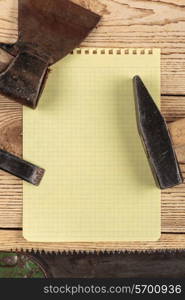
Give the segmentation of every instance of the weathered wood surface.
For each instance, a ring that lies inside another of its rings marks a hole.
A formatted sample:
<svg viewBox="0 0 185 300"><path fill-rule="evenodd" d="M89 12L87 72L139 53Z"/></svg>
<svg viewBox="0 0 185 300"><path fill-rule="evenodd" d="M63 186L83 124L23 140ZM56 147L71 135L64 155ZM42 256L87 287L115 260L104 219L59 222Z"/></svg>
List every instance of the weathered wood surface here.
<svg viewBox="0 0 185 300"><path fill-rule="evenodd" d="M136 47L143 48L157 47L161 48L162 53L161 70L161 77L162 83L161 88L162 94L185 94L184 84L185 80L185 2L182 0L163 0L161 1L155 0L73 0L73 2L83 5L83 6L103 15L103 17L98 27L86 40L83 44L85 46L112 47L117 47L132 48Z"/></svg>
<svg viewBox="0 0 185 300"><path fill-rule="evenodd" d="M161 85L162 94L185 94L184 84L185 80L185 4L183 0L165 0L161 1L155 0L74 0L72 1L92 10L102 15L102 19L97 27L82 44L82 46L103 47L117 47L132 48L136 47L143 48L157 47L161 48L162 54L161 68L162 80L162 87ZM17 37L17 0L0 0L0 42L14 42Z"/></svg>
<svg viewBox="0 0 185 300"><path fill-rule="evenodd" d="M169 122L185 117L185 2L182 0L165 0L161 1L153 0L72 0L79 4L103 15L102 19L96 30L83 42L82 46L103 47L145 48L160 47L162 52L161 66L162 72L162 82L161 93L163 94L161 104L162 112ZM160 242L156 243L137 243L109 244L105 245L101 244L65 244L45 244L35 245L26 243L21 237L21 231L3 230L3 228L20 228L22 221L22 186L21 181L10 175L0 171L0 229L0 249L21 248L26 248L30 249L39 247L47 250L66 249L100 249L104 248L111 249L118 249L124 248L133 249L185 248L185 235L177 233L185 233L185 183L175 188L162 192L162 232L164 233ZM22 124L22 106L0 95L0 146L13 153L21 156ZM14 42L17 37L17 0L0 0L0 42ZM4 69L11 58L0 50L0 70ZM182 161L181 167L185 179L185 162Z"/></svg>
<svg viewBox="0 0 185 300"><path fill-rule="evenodd" d="M137 250L140 251L144 251L149 250L147 251L164 250L180 250L185 249L185 234L162 234L161 239L156 242L114 242L82 243L35 243L27 242L22 236L22 231L18 230L0 230L0 250L14 250L12 251L19 250L30 251L34 249L34 251L40 251L45 250L45 252L50 252L54 251L55 252L72 251L78 252L83 251L87 251L91 252L96 251L133 251Z"/></svg>

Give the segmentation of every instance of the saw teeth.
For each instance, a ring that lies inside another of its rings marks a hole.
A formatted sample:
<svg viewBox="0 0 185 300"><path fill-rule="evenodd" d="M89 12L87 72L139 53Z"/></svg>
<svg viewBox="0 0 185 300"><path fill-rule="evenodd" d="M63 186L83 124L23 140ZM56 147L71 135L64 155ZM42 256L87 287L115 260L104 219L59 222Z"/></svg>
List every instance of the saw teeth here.
<svg viewBox="0 0 185 300"><path fill-rule="evenodd" d="M136 249L130 250L62 250L56 251L50 250L34 249L30 249L17 248L9 250L12 252L19 252L30 254L52 255L58 256L59 255L79 255L83 254L90 255L107 255L126 254L130 254L128 255L135 254L168 254L185 253L185 249L173 248L162 249L158 249L152 250L154 249L138 250L134 250Z"/></svg>

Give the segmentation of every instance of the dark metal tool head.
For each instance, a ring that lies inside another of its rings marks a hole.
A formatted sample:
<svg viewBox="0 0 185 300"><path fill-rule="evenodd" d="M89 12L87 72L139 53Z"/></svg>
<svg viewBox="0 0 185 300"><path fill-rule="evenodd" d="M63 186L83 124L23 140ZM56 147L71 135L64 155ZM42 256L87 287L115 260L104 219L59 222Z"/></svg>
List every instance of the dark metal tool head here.
<svg viewBox="0 0 185 300"><path fill-rule="evenodd" d="M10 66L0 76L0 93L1 93L25 105L35 108L43 90L48 74L48 67L64 57L80 44L87 35L96 25L100 19L100 16L90 11L67 0L19 0L18 29L18 41L14 44L0 44L0 47L15 57Z"/></svg>
<svg viewBox="0 0 185 300"><path fill-rule="evenodd" d="M28 52L33 55L36 55L46 61L50 65L61 59L73 50L77 46L79 45L88 34L96 25L100 19L100 16L80 6L75 4L68 0L19 0L18 29L18 41L13 45L0 44L0 45L15 57L20 52Z"/></svg>
<svg viewBox="0 0 185 300"><path fill-rule="evenodd" d="M135 102L137 122L138 130L152 171L157 184L161 189L164 189L172 187L182 183L183 179L181 173L176 156L175 152L173 148L172 143L168 129L165 121L158 108L144 84L139 76L135 76L133 79L135 98Z"/></svg>
<svg viewBox="0 0 185 300"><path fill-rule="evenodd" d="M2 149L0 149L0 169L9 173L30 183L34 185L39 185L44 175L45 171L45 170L35 165L16 156Z"/></svg>

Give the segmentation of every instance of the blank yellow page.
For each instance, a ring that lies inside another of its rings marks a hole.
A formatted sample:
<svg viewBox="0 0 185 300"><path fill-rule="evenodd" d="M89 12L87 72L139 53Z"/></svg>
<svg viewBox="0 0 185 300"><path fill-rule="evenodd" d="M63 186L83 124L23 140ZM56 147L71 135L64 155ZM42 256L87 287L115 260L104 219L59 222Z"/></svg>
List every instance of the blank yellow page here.
<svg viewBox="0 0 185 300"><path fill-rule="evenodd" d="M39 187L36 187L24 182L23 202L23 235L28 241L43 242L66 242L79 241L83 242L114 241L150 241L157 240L160 236L160 192L156 187L137 132L132 81L134 75L140 75L154 98L159 103L160 96L160 52L157 48L153 50L153 54L148 50L127 51L115 49L94 50L81 49L74 52L53 66L38 108L34 111L24 106L23 130L24 142L23 146L24 158L46 169L46 173Z"/></svg>

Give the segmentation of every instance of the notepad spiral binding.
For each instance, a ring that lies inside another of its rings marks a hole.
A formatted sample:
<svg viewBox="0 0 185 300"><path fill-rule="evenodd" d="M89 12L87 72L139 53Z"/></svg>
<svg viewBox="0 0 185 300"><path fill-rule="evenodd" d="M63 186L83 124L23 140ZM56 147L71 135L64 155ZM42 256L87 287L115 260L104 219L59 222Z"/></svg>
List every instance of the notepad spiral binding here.
<svg viewBox="0 0 185 300"><path fill-rule="evenodd" d="M152 55L153 53L153 49L134 49L116 48L77 48L70 53L77 55L75 54L92 55Z"/></svg>

